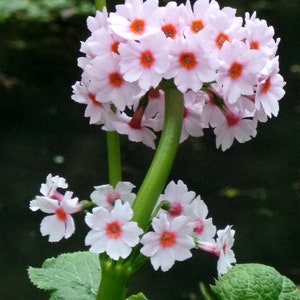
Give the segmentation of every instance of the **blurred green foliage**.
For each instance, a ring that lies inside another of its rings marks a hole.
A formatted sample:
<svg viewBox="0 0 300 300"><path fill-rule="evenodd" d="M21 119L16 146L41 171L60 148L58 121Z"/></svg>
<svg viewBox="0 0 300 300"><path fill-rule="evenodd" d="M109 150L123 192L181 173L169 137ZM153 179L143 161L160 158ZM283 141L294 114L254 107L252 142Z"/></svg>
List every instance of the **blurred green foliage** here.
<svg viewBox="0 0 300 300"><path fill-rule="evenodd" d="M44 21L48 22L58 17L64 18L68 18L75 15L86 15L90 14L94 11L93 1L89 0L22 0L15 0L11 1L5 0L0 0L0 21L6 20L11 17L24 20L31 20Z"/></svg>

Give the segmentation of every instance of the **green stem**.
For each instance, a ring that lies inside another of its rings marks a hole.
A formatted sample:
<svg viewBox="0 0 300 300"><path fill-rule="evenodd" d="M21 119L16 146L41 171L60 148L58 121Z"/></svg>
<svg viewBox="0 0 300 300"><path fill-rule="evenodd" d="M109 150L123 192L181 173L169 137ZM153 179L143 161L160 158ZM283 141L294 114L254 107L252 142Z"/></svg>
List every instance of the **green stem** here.
<svg viewBox="0 0 300 300"><path fill-rule="evenodd" d="M115 187L118 182L122 180L121 164L120 145L119 139L119 135L117 132L113 131L108 131L107 134L107 148L108 162L108 166L109 184Z"/></svg>
<svg viewBox="0 0 300 300"><path fill-rule="evenodd" d="M123 265L121 261L114 261L108 258L105 253L100 256L102 276L99 289L96 300L125 300L126 285L129 275Z"/></svg>
<svg viewBox="0 0 300 300"><path fill-rule="evenodd" d="M149 225L149 221L157 200L165 185L175 158L182 128L183 116L183 94L176 89L171 89L169 88L165 90L165 117L164 126L158 147L148 172L139 190L133 205L134 216L133 218L144 231Z"/></svg>

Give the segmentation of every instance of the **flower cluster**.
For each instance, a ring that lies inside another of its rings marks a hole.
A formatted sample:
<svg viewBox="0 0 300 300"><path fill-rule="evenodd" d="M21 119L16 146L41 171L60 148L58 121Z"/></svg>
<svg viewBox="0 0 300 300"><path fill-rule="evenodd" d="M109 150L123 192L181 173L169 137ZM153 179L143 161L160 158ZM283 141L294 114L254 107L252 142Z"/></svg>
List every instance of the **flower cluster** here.
<svg viewBox="0 0 300 300"><path fill-rule="evenodd" d="M266 21L257 18L255 13L250 16L247 12L244 19L236 15L236 10L230 7L220 8L215 0L197 0L192 7L188 0L185 5L168 2L166 6L160 7L157 0L126 0L124 4L117 5L115 12L97 12L95 17L88 17L87 22L91 35L81 45L81 52L86 55L77 61L83 71L81 81L74 84L72 99L86 105L85 116L90 118L90 124L99 124L103 130L114 130L121 134L127 134L130 141L141 142L154 149L156 133L161 130L164 118L164 90L174 85L184 96L184 112L181 142L191 136L200 137L203 133L203 128L213 127L216 137L216 145L224 150L228 149L235 139L242 143L249 140L256 135L257 121L264 122L273 116L277 116L279 109L278 101L283 97L285 83L279 72L279 63L276 55L279 39L275 40L273 27L267 25Z"/></svg>
<svg viewBox="0 0 300 300"><path fill-rule="evenodd" d="M182 261L192 257L192 248L201 249L219 257L217 267L219 275L227 272L232 263L236 262L232 249L235 231L229 225L223 230L216 231L216 227L212 224L212 219L207 217L208 211L206 204L193 192L188 190L187 186L180 180L176 183L171 181L160 196L155 207L149 230L144 232L133 219L133 211L131 206L136 195L131 191L135 186L128 182L119 182L115 188L109 185L96 186L91 195L92 202L90 202L91 212L86 212L85 221L90 229L85 239L85 244L90 247L90 251L96 253L105 253L112 259L127 258L132 252L132 248L141 244L140 253L149 258L155 270L159 268L163 271L167 271L174 265L175 261ZM39 209L44 212L53 214L42 219L41 228L42 235L49 235L49 242L55 242L69 237L76 231L71 214L84 210L77 198L71 198L72 192L66 192L64 196L58 192L56 188L68 188L64 178L48 174L46 185L42 183L41 190L42 196L38 196L30 202L30 209L34 211Z"/></svg>

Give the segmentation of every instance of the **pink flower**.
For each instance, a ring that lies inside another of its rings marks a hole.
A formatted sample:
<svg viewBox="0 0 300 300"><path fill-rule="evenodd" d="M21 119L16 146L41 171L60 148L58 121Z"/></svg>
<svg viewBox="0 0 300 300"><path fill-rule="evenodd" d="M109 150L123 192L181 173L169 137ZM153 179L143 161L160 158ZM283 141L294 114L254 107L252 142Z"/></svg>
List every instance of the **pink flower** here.
<svg viewBox="0 0 300 300"><path fill-rule="evenodd" d="M202 33L203 33L206 43L207 49L214 52L217 56L219 51L222 47L225 41L232 42L234 39L241 40L245 39L246 35L246 30L242 26L243 21L241 17L235 17L236 10L230 7L226 7L221 10L216 11L215 13L211 15L208 25Z"/></svg>
<svg viewBox="0 0 300 300"><path fill-rule="evenodd" d="M208 0L198 0L194 3L193 7L193 11L189 0L186 3L184 12L182 15L183 20L188 32L196 34L203 30L210 22L210 18L218 12L220 8L217 2L213 0L212 1Z"/></svg>
<svg viewBox="0 0 300 300"><path fill-rule="evenodd" d="M170 63L168 51L166 45L166 38L163 33L160 31L155 34L143 37L138 42L129 40L126 44L122 43L119 47L119 51L121 59L120 64L121 71L124 75L124 79L129 82L133 82L137 81L141 89L146 91L151 88L156 88L160 82L165 72L168 70Z"/></svg>
<svg viewBox="0 0 300 300"><path fill-rule="evenodd" d="M63 238L67 239L74 233L75 227L73 219L71 214L75 213L81 210L82 206L78 202L78 197L72 198L73 192L67 191L60 200L56 200L45 196L36 196L36 204L40 210L51 215L44 217L40 225L40 229L42 236L49 235L49 242L58 242Z"/></svg>
<svg viewBox="0 0 300 300"><path fill-rule="evenodd" d="M234 241L234 236L235 232L230 226L226 226L225 230L217 230L217 238L215 243L205 242L200 241L198 244L199 248L205 251L213 254L219 257L217 265L218 275L222 275L226 273L232 266L236 261L234 253L231 249L233 245Z"/></svg>
<svg viewBox="0 0 300 300"><path fill-rule="evenodd" d="M130 40L138 40L146 35L152 34L157 31L158 28L163 17L163 11L158 5L158 0L148 0L144 2L140 0L131 1L127 0L124 4L116 5L116 13L111 13L108 19L109 25L113 32L123 38Z"/></svg>
<svg viewBox="0 0 300 300"><path fill-rule="evenodd" d="M176 2L171 1L171 2L166 3L168 4L163 8L164 10L164 17L162 21L161 22L161 29L164 33L167 38L169 38L174 39L180 35L182 35L183 29L182 15L185 8L185 5L179 5L178 7Z"/></svg>
<svg viewBox="0 0 300 300"><path fill-rule="evenodd" d="M133 247L139 243L139 237L143 231L138 226L136 222L130 221L133 215L133 212L128 201L122 204L120 200L116 200L114 208L110 211L102 207L97 207L92 210L92 213L87 213L85 220L87 224L92 230L90 230L85 239L85 244L91 246L89 251L96 253L101 253L106 252L108 256L115 260L128 257Z"/></svg>
<svg viewBox="0 0 300 300"><path fill-rule="evenodd" d="M154 269L156 270L160 267L162 271L168 271L176 261L182 261L191 257L192 255L190 251L195 245L191 236L192 228L193 227L188 217L182 216L170 218L165 214L161 214L159 218L153 218L152 223L153 231L147 233L142 237L141 242L143 246L140 251L144 255L150 257L151 263Z"/></svg>
<svg viewBox="0 0 300 300"><path fill-rule="evenodd" d="M257 125L257 121L254 119L249 119L247 114L243 114L243 112L237 111L238 112L232 111L226 108L223 112L225 117L218 123L214 129L214 132L216 136L216 145L218 149L220 146L223 151L227 150L232 144L235 138L241 143L248 141L253 137L255 137L257 133L256 129Z"/></svg>
<svg viewBox="0 0 300 300"><path fill-rule="evenodd" d="M212 218L207 218L208 213L208 209L206 205L203 200L200 199L200 196L197 196L187 208L186 211L186 215L190 217L193 223L193 236L196 240L212 242L214 241L214 237L216 233L216 228L213 224L212 222Z"/></svg>
<svg viewBox="0 0 300 300"><path fill-rule="evenodd" d="M71 96L72 100L73 100L79 103L87 105L86 106L84 117L89 117L90 119L89 123L92 124L104 124L108 123L108 114L110 110L109 104L102 103L96 100L95 95L89 92L88 88L87 87L84 83L80 82L76 82L72 87L73 91L73 95Z"/></svg>
<svg viewBox="0 0 300 300"><path fill-rule="evenodd" d="M254 94L254 86L257 84L258 76L262 69L266 61L259 51L253 50L250 49L248 44L234 39L231 43L227 42L224 42L219 54L220 63L216 78L219 84L222 85L222 93L229 103L235 103L241 95L250 95Z"/></svg>
<svg viewBox="0 0 300 300"><path fill-rule="evenodd" d="M166 187L164 191L164 194L161 194L158 200L158 205L162 201L168 201L170 205L170 207L168 211L168 215L171 217L176 217L184 214L184 212L186 208L192 201L195 197L195 192L191 191L188 191L188 189L186 185L180 180L176 183L172 180Z"/></svg>
<svg viewBox="0 0 300 300"><path fill-rule="evenodd" d="M56 190L59 188L67 189L68 185L66 182L65 178L61 177L57 175L56 176L52 176L52 174L48 174L46 179L46 183L41 184L40 193L44 196L52 199L61 201L63 197L63 195ZM36 199L34 199L30 201L30 208L32 211L36 211L40 209L40 206Z"/></svg>
<svg viewBox="0 0 300 300"><path fill-rule="evenodd" d="M266 69L268 71L262 77L262 78L259 82L255 98L255 105L258 110L262 110L270 118L272 115L277 116L279 111L279 106L278 101L284 96L285 92L283 88L286 85L281 75L278 73L279 69L278 57L276 57L270 61Z"/></svg>
<svg viewBox="0 0 300 300"><path fill-rule="evenodd" d="M202 111L205 104L205 96L203 96L203 93L196 93L189 91L184 94L184 116L180 142L182 142L187 139L189 135L195 137L199 137L203 135L202 124Z"/></svg>
<svg viewBox="0 0 300 300"><path fill-rule="evenodd" d="M148 128L153 125L154 121L152 120L148 120L143 117L143 112L141 113L137 110L132 118L123 113L117 113L112 123L115 129L119 133L128 135L128 140L135 142L141 142L155 150L155 142L156 136L151 129Z"/></svg>
<svg viewBox="0 0 300 300"><path fill-rule="evenodd" d="M95 97L97 101L103 103L114 104L118 109L123 110L125 109L125 106L129 106L133 105L134 101L134 97L140 92L140 88L136 83L132 83L125 80L124 76L121 72L119 64L120 64L120 59L119 55L113 54L108 54L96 57L90 63L91 66L86 71L87 76L91 79L88 88L88 89Z"/></svg>
<svg viewBox="0 0 300 300"><path fill-rule="evenodd" d="M195 93L201 89L203 82L209 82L215 80L215 70L212 66L211 57L205 52L204 47L205 41L202 39L200 34L189 34L186 39L180 38L169 41L169 46L171 58L171 64L169 70L164 76L167 79L174 78L174 83L181 92L185 93L188 89L192 89Z"/></svg>
<svg viewBox="0 0 300 300"><path fill-rule="evenodd" d="M116 200L120 199L123 203L126 202L132 203L135 197L135 194L131 192L132 190L135 186L129 182L118 182L115 188L108 184L105 185L95 186L95 189L90 196L92 201L98 205L99 206L107 208L112 208L113 207Z"/></svg>
<svg viewBox="0 0 300 300"><path fill-rule="evenodd" d="M260 50L261 54L271 58L273 57L277 49L275 41L273 38L274 34L274 29L272 26L268 26L265 20L261 20L256 17L255 11L250 18L249 13L246 13L245 20L245 26L247 33L246 41L249 45L251 49Z"/></svg>

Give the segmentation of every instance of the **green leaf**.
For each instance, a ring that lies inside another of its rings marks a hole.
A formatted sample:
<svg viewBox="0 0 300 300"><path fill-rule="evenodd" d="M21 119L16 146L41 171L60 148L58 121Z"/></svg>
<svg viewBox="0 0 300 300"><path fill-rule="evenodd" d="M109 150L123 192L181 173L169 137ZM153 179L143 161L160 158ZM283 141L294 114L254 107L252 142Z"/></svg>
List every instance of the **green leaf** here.
<svg viewBox="0 0 300 300"><path fill-rule="evenodd" d="M294 283L286 277L277 272L274 268L260 264L240 264L231 268L228 273L222 276L215 282L215 286L211 286L213 292L217 295L220 300L265 300L300 300L300 292L296 287Z"/></svg>
<svg viewBox="0 0 300 300"><path fill-rule="evenodd" d="M147 300L147 298L141 293L139 293L135 295L131 295L128 299L127 297L127 300Z"/></svg>
<svg viewBox="0 0 300 300"><path fill-rule="evenodd" d="M51 296L49 300L95 300L99 286L101 273L100 268L99 256L90 252L77 252L75 253L69 253L60 255L56 258L52 258L48 259L43 263L42 268L37 268L29 267L28 271L29 277L33 284L42 289L49 291Z"/></svg>

